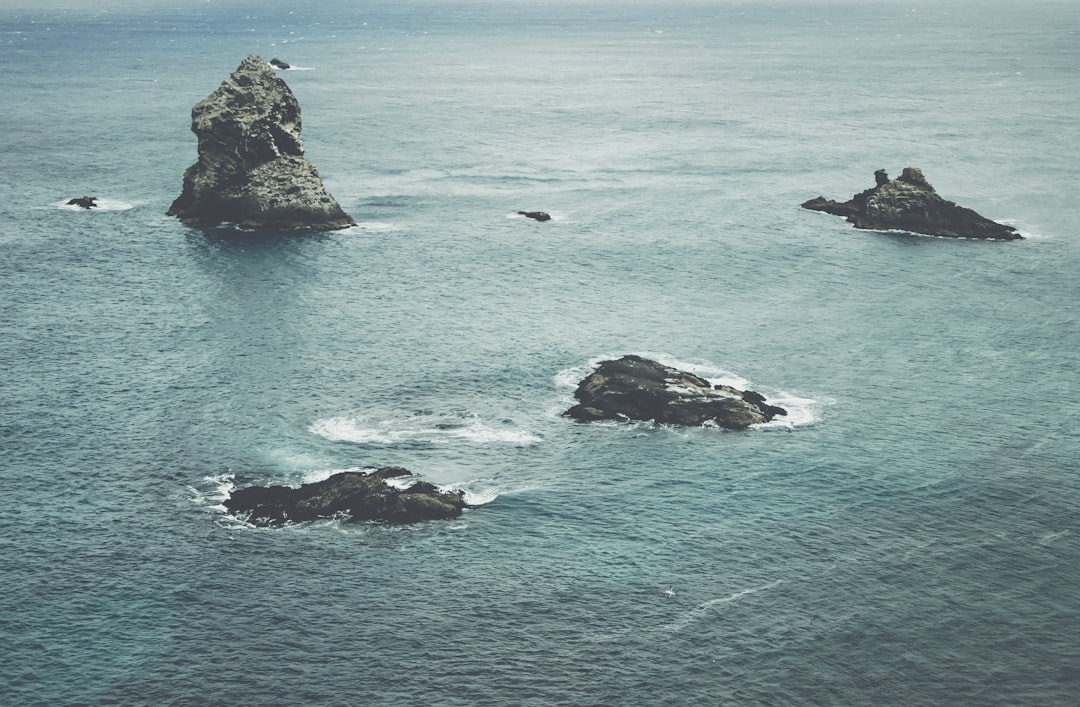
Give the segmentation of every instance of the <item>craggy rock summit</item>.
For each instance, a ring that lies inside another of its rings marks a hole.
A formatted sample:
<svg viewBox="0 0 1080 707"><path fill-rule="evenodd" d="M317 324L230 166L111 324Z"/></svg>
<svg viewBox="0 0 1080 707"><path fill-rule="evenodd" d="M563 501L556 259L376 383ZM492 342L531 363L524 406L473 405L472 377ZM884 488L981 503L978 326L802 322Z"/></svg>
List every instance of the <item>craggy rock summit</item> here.
<svg viewBox="0 0 1080 707"><path fill-rule="evenodd" d="M250 228L330 230L355 224L326 190L314 165L305 159L302 145L300 108L292 92L265 61L256 56L249 56L212 94L195 105L192 111L192 130L198 137L198 160L184 175L182 194L176 199L167 213L190 225L205 227L227 222Z"/></svg>
<svg viewBox="0 0 1080 707"><path fill-rule="evenodd" d="M581 382L574 393L579 402L564 413L580 421L615 420L629 419L684 426L699 426L709 423L728 429L743 429L751 425L766 422L778 415L787 415L783 408L766 404L764 396L751 390L741 391L730 386L714 385L696 375L634 355L627 355L620 359L601 362L595 371Z"/></svg>
<svg viewBox="0 0 1080 707"><path fill-rule="evenodd" d="M390 479L412 476L411 471L398 467L384 467L370 472L341 472L321 481L294 488L276 485L265 487L254 486L234 491L224 503L229 512L259 526L276 526L344 515L351 521L379 521L395 524L415 523L420 521L449 519L459 516L466 506L463 491L443 492L431 483L418 481L403 489L386 482Z"/></svg>
<svg viewBox="0 0 1080 707"><path fill-rule="evenodd" d="M819 197L801 204L805 208L842 216L857 228L876 230L901 230L928 235L984 239L1013 240L1022 238L1014 228L986 219L974 211L957 205L940 197L924 177L918 168L906 167L900 177L890 180L884 170L875 171L876 186L856 195L849 201L842 203Z"/></svg>

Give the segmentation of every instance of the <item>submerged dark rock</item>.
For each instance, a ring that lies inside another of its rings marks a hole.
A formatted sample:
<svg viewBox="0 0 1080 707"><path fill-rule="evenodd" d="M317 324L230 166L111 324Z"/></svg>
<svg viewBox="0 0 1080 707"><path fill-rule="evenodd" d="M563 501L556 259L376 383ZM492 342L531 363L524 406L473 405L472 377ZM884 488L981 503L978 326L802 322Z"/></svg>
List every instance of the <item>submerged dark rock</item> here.
<svg viewBox="0 0 1080 707"><path fill-rule="evenodd" d="M709 423L728 429L741 429L787 414L783 408L767 404L764 396L754 391L742 391L730 386L714 386L699 376L634 355L628 355L616 360L604 361L580 383L575 392L578 403L564 413L580 421L615 420L629 419L684 426L699 426Z"/></svg>
<svg viewBox="0 0 1080 707"><path fill-rule="evenodd" d="M918 168L906 167L900 177L890 180L884 170L875 171L876 186L857 194L848 201L843 203L818 197L802 204L803 208L842 216L857 228L875 230L900 230L936 236L1002 240L1015 240L1023 237L1012 227L989 220L970 209L962 207L939 196Z"/></svg>
<svg viewBox="0 0 1080 707"><path fill-rule="evenodd" d="M517 213L524 216L538 221L545 222L551 220L551 216L547 213L542 211L518 211Z"/></svg>
<svg viewBox="0 0 1080 707"><path fill-rule="evenodd" d="M460 516L466 506L463 491L442 491L429 482L417 481L405 488L387 483L389 479L413 476L411 472L401 467L384 467L368 472L341 472L324 480L295 488L277 485L269 486L254 486L234 491L224 503L229 512L259 526L276 526L344 515L351 521L378 521L395 524L406 524L429 520L442 520Z"/></svg>
<svg viewBox="0 0 1080 707"><path fill-rule="evenodd" d="M198 137L198 161L185 172L182 192L167 213L190 225L204 227L230 222L246 228L331 230L355 224L326 190L315 166L305 158L301 137L300 107L292 92L267 63L257 56L249 56L212 94L195 105L192 111L192 130Z"/></svg>
<svg viewBox="0 0 1080 707"><path fill-rule="evenodd" d="M73 205L78 206L84 209L96 208L98 206L96 202L97 201L97 197L84 196L80 198L73 198L66 202L66 205Z"/></svg>

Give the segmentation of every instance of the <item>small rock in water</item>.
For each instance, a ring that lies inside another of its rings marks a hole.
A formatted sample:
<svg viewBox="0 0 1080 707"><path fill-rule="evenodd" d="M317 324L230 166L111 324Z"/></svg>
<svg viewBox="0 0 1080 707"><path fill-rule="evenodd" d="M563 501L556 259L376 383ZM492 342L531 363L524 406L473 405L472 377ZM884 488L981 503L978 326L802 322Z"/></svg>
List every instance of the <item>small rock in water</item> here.
<svg viewBox="0 0 1080 707"><path fill-rule="evenodd" d="M73 205L78 206L84 209L96 208L98 206L96 203L97 197L84 196L80 198L73 198L66 202L66 205Z"/></svg>

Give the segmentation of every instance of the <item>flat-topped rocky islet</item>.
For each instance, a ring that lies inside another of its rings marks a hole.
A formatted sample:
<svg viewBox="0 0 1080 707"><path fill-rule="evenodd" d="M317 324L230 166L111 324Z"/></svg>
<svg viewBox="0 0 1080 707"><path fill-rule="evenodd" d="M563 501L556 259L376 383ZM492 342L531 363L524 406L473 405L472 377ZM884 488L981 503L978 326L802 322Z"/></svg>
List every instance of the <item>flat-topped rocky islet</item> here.
<svg viewBox="0 0 1080 707"><path fill-rule="evenodd" d="M682 426L698 426L713 425L727 429L738 430L788 414L784 409L767 403L764 396L752 390L741 390L725 385L715 385L697 375L635 355L626 355L619 359L602 361L593 372L581 381L574 394L579 402L563 414L582 422L606 420L635 420Z"/></svg>
<svg viewBox="0 0 1080 707"><path fill-rule="evenodd" d="M257 526L274 527L326 518L342 517L350 521L376 521L392 524L407 524L430 520L443 520L458 517L466 506L463 491L446 491L428 482L416 481L406 486L388 482L414 476L409 470L399 467L382 467L368 472L350 471L337 473L322 481L302 485L297 488L279 485L249 487L233 491L223 504L229 512Z"/></svg>
<svg viewBox="0 0 1080 707"><path fill-rule="evenodd" d="M876 185L854 196L847 202L837 202L820 196L802 203L803 208L842 216L856 228L870 230L898 230L934 236L991 240L1015 240L1023 238L1013 227L995 222L939 196L917 167L906 167L899 178L889 180L885 170L875 171Z"/></svg>
<svg viewBox="0 0 1080 707"><path fill-rule="evenodd" d="M196 227L212 227L225 223L251 229L290 230L335 230L356 224L325 188L316 167L304 157L299 103L286 83L275 75L273 67L258 56L248 56L216 90L193 107L191 128L198 138L198 161L184 172L182 192L166 213Z"/></svg>

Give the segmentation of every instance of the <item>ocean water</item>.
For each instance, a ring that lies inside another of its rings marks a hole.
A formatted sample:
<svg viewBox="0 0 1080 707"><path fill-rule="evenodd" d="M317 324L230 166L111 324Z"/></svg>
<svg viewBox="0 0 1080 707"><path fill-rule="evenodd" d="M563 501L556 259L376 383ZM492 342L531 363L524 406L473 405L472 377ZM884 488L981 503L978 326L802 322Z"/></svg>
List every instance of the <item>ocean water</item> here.
<svg viewBox="0 0 1080 707"><path fill-rule="evenodd" d="M168 2L13 1L0 10L0 464L5 496L0 518L0 702L5 704L616 705L1068 705L1080 701L1080 308L1080 161L1080 5L1070 2L643 1ZM196 153L189 112L252 52L300 67L281 74L301 101L307 154L358 227L313 236L191 229L164 215ZM563 417L575 385L599 359L636 352L758 390L792 411L788 419L745 432L572 422ZM275 530L252 528L223 512L228 490L251 483L300 483L369 465L403 465L431 482L464 488L476 506L456 521L400 527L325 521ZM844 199L908 165L919 166L943 196L1020 229L1025 241L980 242L863 231L797 205L817 195ZM62 204L89 193L103 205L88 213ZM552 222L527 221L516 210L548 210Z"/></svg>

